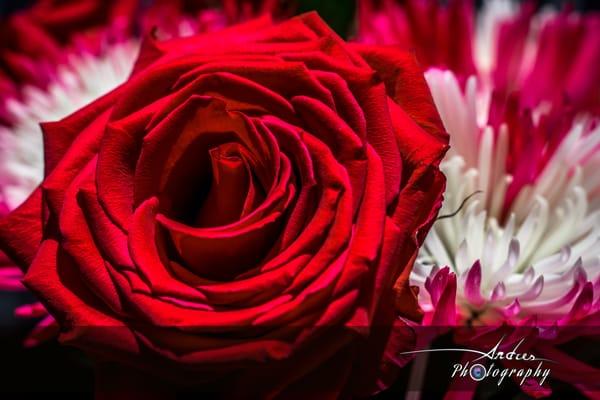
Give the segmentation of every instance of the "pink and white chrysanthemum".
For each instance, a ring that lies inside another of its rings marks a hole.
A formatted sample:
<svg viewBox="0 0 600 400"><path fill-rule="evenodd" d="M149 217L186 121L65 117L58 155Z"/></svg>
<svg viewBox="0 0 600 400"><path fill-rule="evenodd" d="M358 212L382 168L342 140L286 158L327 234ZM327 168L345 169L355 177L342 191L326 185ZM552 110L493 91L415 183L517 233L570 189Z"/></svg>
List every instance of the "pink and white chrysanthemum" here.
<svg viewBox="0 0 600 400"><path fill-rule="evenodd" d="M600 310L600 132L600 120L597 113L600 102L599 82L594 77L600 65L599 16L582 17L567 12L555 13L548 11L536 14L526 6L519 9L505 1L495 1L481 17L477 40L489 42L475 51L479 74L464 80L448 70L432 68L427 71L426 78L445 126L451 137L451 149L441 167L447 177L445 200L438 220L426 240L411 276L411 283L420 287L419 301L426 314L426 324L495 324L509 321L520 323L535 318L536 324L563 324L597 320ZM557 60L565 54L566 45L575 48L570 60ZM520 44L509 38L523 37ZM496 52L481 51L492 47Z"/></svg>
<svg viewBox="0 0 600 400"><path fill-rule="evenodd" d="M587 116L577 117L543 167L537 172L530 183L519 182L506 169L510 148L511 133L507 124L503 124L496 130L491 125L479 126L476 121L475 79L470 79L464 94L453 74L448 71L430 70L426 75L435 100L451 138L453 148L441 166L447 177L447 187L441 215L448 215L459 209L456 215L438 220L426 240L410 281L422 288L419 301L426 312L433 310L432 295L440 268L448 265L457 276L456 303L461 317L472 322L489 323L534 315L542 321L566 321L599 310L600 280L600 183L597 172L600 167L600 126L597 119ZM513 186L519 186L510 204L508 194Z"/></svg>

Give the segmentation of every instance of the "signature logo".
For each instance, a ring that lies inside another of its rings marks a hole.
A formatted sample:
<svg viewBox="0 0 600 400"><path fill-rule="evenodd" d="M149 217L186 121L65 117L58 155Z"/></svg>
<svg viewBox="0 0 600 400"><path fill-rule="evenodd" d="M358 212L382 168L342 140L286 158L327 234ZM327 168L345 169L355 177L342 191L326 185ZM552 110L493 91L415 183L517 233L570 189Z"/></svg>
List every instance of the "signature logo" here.
<svg viewBox="0 0 600 400"><path fill-rule="evenodd" d="M400 354L411 354L441 352L464 352L477 354L479 356L471 361L453 364L451 374L452 378L459 377L464 378L468 377L473 380L478 382L488 378L496 379L498 387L503 383L506 378L513 379L522 386L529 379L537 380L538 385L542 386L549 376L551 371L547 364L556 362L552 360L538 357L530 353L518 351L525 339L522 339L514 345L514 347L508 351L504 351L500 350L504 337L502 337L495 346L487 352L475 349L465 348L450 348L428 349L405 352ZM526 365L528 366L518 368L502 366L511 362L520 362L520 365Z"/></svg>

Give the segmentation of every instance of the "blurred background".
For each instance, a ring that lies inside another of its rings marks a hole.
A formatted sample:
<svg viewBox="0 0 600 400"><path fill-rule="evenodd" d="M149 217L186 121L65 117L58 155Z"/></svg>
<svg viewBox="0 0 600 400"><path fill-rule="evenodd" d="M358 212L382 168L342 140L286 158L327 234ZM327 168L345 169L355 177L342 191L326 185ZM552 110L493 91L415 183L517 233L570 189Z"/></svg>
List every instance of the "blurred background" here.
<svg viewBox="0 0 600 400"><path fill-rule="evenodd" d="M356 6L356 0L296 0L299 6L298 13L314 10L318 11L322 18L337 32L341 35L345 36L352 31ZM558 0L539 0L534 3L541 5L550 4L559 7L567 3L573 6L575 9L583 11L595 9L596 10L600 9L600 1L596 0L574 0L570 1ZM21 8L25 8L33 2L30 0L0 0L0 16L5 16ZM476 4L480 5L486 0L478 0Z"/></svg>

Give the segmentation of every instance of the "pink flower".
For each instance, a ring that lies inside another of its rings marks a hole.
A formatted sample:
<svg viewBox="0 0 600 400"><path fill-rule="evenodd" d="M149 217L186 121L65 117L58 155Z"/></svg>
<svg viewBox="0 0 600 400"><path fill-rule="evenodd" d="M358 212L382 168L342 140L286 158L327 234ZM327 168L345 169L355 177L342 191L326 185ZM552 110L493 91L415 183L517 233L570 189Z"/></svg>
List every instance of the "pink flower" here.
<svg viewBox="0 0 600 400"><path fill-rule="evenodd" d="M411 278L412 283L421 287L419 299L425 311L436 314L452 307L439 303L445 282L456 273L457 312L460 320L478 323L498 323L508 319L516 321L533 315L548 323L563 323L598 310L600 263L600 180L594 172L600 165L600 129L596 115L600 102L600 44L596 39L600 33L599 14L577 15L568 11L537 13L529 2L518 8L506 1L489 1L476 22L472 17L473 8L469 2L451 1L445 7L434 1L383 2L361 1L358 40L379 41L414 48L420 61L431 68L426 74L434 99L451 138L452 148L443 164L448 181L442 215L457 210L469 195L476 193L455 216L438 221L427 239ZM593 291L592 304L580 304Z"/></svg>
<svg viewBox="0 0 600 400"><path fill-rule="evenodd" d="M419 60L427 68L426 77L452 146L441 166L448 180L441 215L426 239L410 278L411 284L419 288L418 300L425 314L422 324L432 326L531 326L540 338L535 345L541 356L562 360L555 368L557 378L572 380L575 373L581 390L586 391L592 382L586 378L597 371L556 351L552 344L565 342L574 336L592 336L600 325L600 174L600 66L600 14L577 15L568 9L558 12L548 9L537 12L532 3L518 4L502 0L487 1L475 20L471 3L451 0L444 6L442 2L409 0L405 3L384 0L360 2L358 40L393 44L414 49ZM527 387L529 394L546 393L541 388ZM466 335L472 344L479 339Z"/></svg>
<svg viewBox="0 0 600 400"><path fill-rule="evenodd" d="M539 77L545 75L544 80L566 81L573 72L567 67L550 77L544 67L548 61L549 31L558 47L572 31L584 32L578 37L584 51L600 55L600 44L590 48L588 36L593 36L595 31L587 31L597 16L581 17L563 13L531 16L526 7L495 23L496 29L488 27L479 30L496 32L496 48L501 48L507 30L524 31L522 23L538 25L537 34L530 33L527 50L513 41L514 48L502 52L510 59L523 65L519 73L504 81L497 77L505 64L498 63L468 80L464 91L452 72L433 69L427 72L428 83L454 146L443 165L448 181L443 214L455 211L469 194L481 191L468 202L455 217L440 220L427 240L413 276L415 285L429 275L427 264L452 266L458 277L457 305L462 319L489 324L508 320L517 321L534 315L539 323L569 323L585 314L594 314L598 309L600 262L600 181L594 173L600 162L600 128L593 112L599 103L585 101L594 89L600 94L599 81L589 82L591 89L585 96L568 96L569 87L537 98ZM585 306L578 299L587 298L591 290L593 303ZM530 53L528 61L516 54ZM485 57L480 54L479 65L485 65ZM597 69L588 65L591 75ZM490 4L491 12L499 5ZM512 82L512 87L501 82Z"/></svg>

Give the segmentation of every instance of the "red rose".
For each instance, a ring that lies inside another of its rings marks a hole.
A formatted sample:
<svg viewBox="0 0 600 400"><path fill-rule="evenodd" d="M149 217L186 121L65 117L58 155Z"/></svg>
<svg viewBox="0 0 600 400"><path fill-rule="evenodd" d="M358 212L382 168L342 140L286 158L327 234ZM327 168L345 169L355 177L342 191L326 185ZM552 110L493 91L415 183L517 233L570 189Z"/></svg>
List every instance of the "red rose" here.
<svg viewBox="0 0 600 400"><path fill-rule="evenodd" d="M309 390L348 395L372 393L377 387L378 371L387 372L386 359L405 344L390 332L400 316L418 312L406 281L415 255L439 208L445 181L437 166L447 147L447 139L419 68L411 56L396 49L346 44L313 13L273 26L264 18L214 34L144 44L133 76L124 85L60 122L43 124L47 170L44 182L21 207L0 222L0 241L4 249L26 269L25 284L40 297L61 326L61 340L98 357L134 365L171 380L207 389L253 397Z"/></svg>

